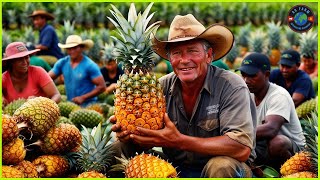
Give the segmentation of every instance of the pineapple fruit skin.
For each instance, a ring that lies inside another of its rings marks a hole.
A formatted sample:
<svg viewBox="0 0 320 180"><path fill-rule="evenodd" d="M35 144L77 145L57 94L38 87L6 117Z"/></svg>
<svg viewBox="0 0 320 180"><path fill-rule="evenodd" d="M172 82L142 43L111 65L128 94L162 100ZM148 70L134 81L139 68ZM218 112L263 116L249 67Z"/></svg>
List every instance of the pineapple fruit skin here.
<svg viewBox="0 0 320 180"><path fill-rule="evenodd" d="M308 115L310 115L311 111L315 110L317 105L317 97L312 99L311 99L307 101L306 101L296 108L296 110L297 114L300 119L303 118L307 118Z"/></svg>
<svg viewBox="0 0 320 180"><path fill-rule="evenodd" d="M317 175L315 173L306 171L301 171L303 172L299 172L284 176L281 178L317 178Z"/></svg>
<svg viewBox="0 0 320 180"><path fill-rule="evenodd" d="M102 115L94 110L84 109L79 109L70 113L69 118L77 127L80 127L80 125L84 125L85 127L92 128L95 126L97 126L99 123L104 121L104 119Z"/></svg>
<svg viewBox="0 0 320 180"><path fill-rule="evenodd" d="M66 102L61 102L58 104L61 116L63 116L69 118L70 113L73 111L81 108L80 106L72 102L68 101Z"/></svg>
<svg viewBox="0 0 320 180"><path fill-rule="evenodd" d="M2 160L4 164L9 165L14 165L24 160L24 159L26 155L26 151L24 148L24 143L22 139L16 138L11 142L7 144L2 147Z"/></svg>
<svg viewBox="0 0 320 180"><path fill-rule="evenodd" d="M46 134L43 139L43 143L41 147L42 151L46 153L47 154L61 154L69 152L73 149L78 147L81 144L82 138L81 134L79 130L76 126L69 124L60 124L55 127L52 127Z"/></svg>
<svg viewBox="0 0 320 180"><path fill-rule="evenodd" d="M149 74L145 75L141 75L130 73L129 75L125 74L121 76L117 84L115 96L115 116L118 122L121 126L122 130L126 130L131 133L140 134L136 129L136 127L141 127L149 129L157 130L163 128L163 119L165 111L165 100L163 95L161 86L158 80L155 75Z"/></svg>
<svg viewBox="0 0 320 180"><path fill-rule="evenodd" d="M2 114L2 143L3 145L8 143L12 141L16 138L17 138L19 133L17 124L16 119L8 115L4 114Z"/></svg>
<svg viewBox="0 0 320 180"><path fill-rule="evenodd" d="M146 154L142 153L144 154L137 155L131 159L129 161L125 169L125 174L127 178L160 178L177 177L177 173L176 170L171 164L164 160L150 154Z"/></svg>
<svg viewBox="0 0 320 180"><path fill-rule="evenodd" d="M19 170L13 167L4 165L2 167L2 178L24 178L24 176L23 172L22 172Z"/></svg>
<svg viewBox="0 0 320 180"><path fill-rule="evenodd" d="M36 167L29 161L24 160L22 161L15 166L13 167L21 171L22 172L23 172L25 178L37 178L39 177L38 174Z"/></svg>
<svg viewBox="0 0 320 180"><path fill-rule="evenodd" d="M101 173L94 171L90 171L88 172L84 172L78 175L78 178L106 178L106 176Z"/></svg>
<svg viewBox="0 0 320 180"><path fill-rule="evenodd" d="M7 105L4 107L3 112L4 114L8 114L12 116L17 109L24 104L27 100L22 98L15 100L11 102Z"/></svg>
<svg viewBox="0 0 320 180"><path fill-rule="evenodd" d="M45 134L56 122L59 118L60 114L58 105L52 100L48 98L44 97L37 97L32 99L28 99L21 107L16 110L13 116L17 117L19 118L19 122L22 121L26 121L29 125L34 136L41 136Z"/></svg>
<svg viewBox="0 0 320 180"><path fill-rule="evenodd" d="M297 153L288 160L282 165L280 169L280 173L284 176L299 172L304 171L309 171L313 170L310 168L312 167L310 154L307 152L303 151Z"/></svg>
<svg viewBox="0 0 320 180"><path fill-rule="evenodd" d="M44 155L40 156L31 162L38 168L43 170L37 173L39 173L39 177L45 178L56 177L61 177L64 175L65 175L69 168L69 164L67 160L61 156L55 155Z"/></svg>

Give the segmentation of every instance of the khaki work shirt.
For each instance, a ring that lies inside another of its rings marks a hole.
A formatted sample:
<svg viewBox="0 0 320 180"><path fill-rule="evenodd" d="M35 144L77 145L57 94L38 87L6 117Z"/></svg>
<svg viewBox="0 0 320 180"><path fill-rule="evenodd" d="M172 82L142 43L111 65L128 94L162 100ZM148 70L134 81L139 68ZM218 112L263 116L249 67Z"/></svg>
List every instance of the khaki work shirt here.
<svg viewBox="0 0 320 180"><path fill-rule="evenodd" d="M230 138L250 148L254 149L255 141L256 114L254 102L250 99L250 93L245 83L242 78L234 73L209 65L207 75L203 86L197 99L192 115L190 120L185 113L181 90L180 80L173 72L161 78L160 82L163 88L167 106L167 112L170 118L176 126L180 133L191 136L205 138L226 135ZM212 156L174 149L168 148L163 148L163 151L169 158L174 163L182 164L186 166L204 166ZM251 158L255 157L254 150L252 150Z"/></svg>

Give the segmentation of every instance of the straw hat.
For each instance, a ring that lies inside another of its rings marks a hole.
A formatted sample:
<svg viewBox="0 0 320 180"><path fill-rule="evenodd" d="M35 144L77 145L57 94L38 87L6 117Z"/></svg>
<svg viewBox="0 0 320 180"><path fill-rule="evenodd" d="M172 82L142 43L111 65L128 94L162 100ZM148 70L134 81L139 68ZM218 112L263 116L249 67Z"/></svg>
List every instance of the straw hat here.
<svg viewBox="0 0 320 180"><path fill-rule="evenodd" d="M49 13L44 10L37 10L33 11L34 12L30 15L28 16L32 18L36 16L42 16L46 18L48 20L53 20L54 18L54 16L53 15Z"/></svg>
<svg viewBox="0 0 320 180"><path fill-rule="evenodd" d="M5 58L1 59L4 61L19 58L24 57L28 55L29 55L41 50L37 49L29 51L28 50L24 44L23 42L12 42L6 47L5 54Z"/></svg>
<svg viewBox="0 0 320 180"><path fill-rule="evenodd" d="M84 49L86 50L92 48L94 44L94 42L92 40L88 39L83 41L81 37L77 35L72 35L68 36L66 40L66 44L64 44L58 43L58 46L63 49L65 49L75 47L79 45L84 45Z"/></svg>
<svg viewBox="0 0 320 180"><path fill-rule="evenodd" d="M214 54L213 61L220 59L228 53L232 47L234 39L233 33L229 29L222 25L215 24L210 26L206 29L192 14L189 14L184 16L178 15L174 18L170 26L168 37L168 41L160 41L155 37L152 39L153 49L158 55L165 59L169 59L166 53L166 46L170 43L185 41L196 39L204 39L208 41L212 47Z"/></svg>

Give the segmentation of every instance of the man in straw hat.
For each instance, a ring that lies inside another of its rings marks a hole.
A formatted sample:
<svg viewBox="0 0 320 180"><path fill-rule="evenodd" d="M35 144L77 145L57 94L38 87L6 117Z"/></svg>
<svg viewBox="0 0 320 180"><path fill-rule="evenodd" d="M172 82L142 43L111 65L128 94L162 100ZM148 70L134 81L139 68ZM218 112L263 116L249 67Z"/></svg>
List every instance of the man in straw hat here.
<svg viewBox="0 0 320 180"><path fill-rule="evenodd" d="M212 25L206 29L193 15L189 14L184 16L178 15L174 18L169 30L169 36L168 41L161 41L155 38L153 40L153 50L163 58L168 59L172 65L174 71L160 79L165 94L167 113L164 118L165 126L162 130L151 130L143 128L137 128L143 136L128 133L120 129L119 125L115 124L112 128L120 141L113 146L118 146L124 155L135 155L129 153L137 151L141 147L161 147L166 158L176 167L180 177L252 177L251 168L244 162L253 160L255 156L254 147L256 116L255 106L250 97L250 92L241 77L235 74L210 65L212 61L218 60L228 53L233 44L234 38L232 32L227 28L221 25ZM132 144L140 144L139 148ZM115 117L109 118L113 122Z"/></svg>
<svg viewBox="0 0 320 180"><path fill-rule="evenodd" d="M59 43L58 37L53 26L47 24L47 21L55 19L53 15L43 10L36 10L28 17L32 18L33 22L35 28L39 30L40 33L39 38L39 44L34 47L41 50L37 55L42 56L41 58L47 60L51 64L53 64L56 60L61 58L64 56L61 50L58 46L58 41Z"/></svg>
<svg viewBox="0 0 320 180"><path fill-rule="evenodd" d="M83 41L81 37L77 35L69 35L66 40L66 44L59 43L58 46L61 48L66 49L68 56L60 59L55 64L53 68L49 73L52 79L55 79L62 74L64 77L64 81L68 100L80 105L85 106L91 103L93 103L97 100L97 96L105 90L105 85L103 77L97 64L82 52L89 49L93 46L93 40L85 40Z"/></svg>
<svg viewBox="0 0 320 180"><path fill-rule="evenodd" d="M4 66L7 66L8 70L2 74L2 85L3 105L4 105L13 101L20 98L25 98L41 96L50 98L56 102L59 103L61 99L61 96L54 83L50 77L47 73L42 67L34 66L30 66L30 55L40 50L38 49L29 51L26 47L23 42L11 42L6 48L5 52L5 56L2 60Z"/></svg>

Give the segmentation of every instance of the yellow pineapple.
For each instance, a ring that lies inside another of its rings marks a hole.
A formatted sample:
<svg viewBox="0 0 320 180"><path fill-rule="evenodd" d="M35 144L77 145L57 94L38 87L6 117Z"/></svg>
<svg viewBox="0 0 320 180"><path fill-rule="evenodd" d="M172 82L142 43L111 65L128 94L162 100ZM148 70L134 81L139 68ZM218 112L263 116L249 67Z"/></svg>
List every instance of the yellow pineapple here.
<svg viewBox="0 0 320 180"><path fill-rule="evenodd" d="M142 154L136 156L128 160L124 156L121 158L115 157L122 163L112 166L114 171L118 171L121 170L125 172L126 179L127 178L172 178L177 177L177 174L176 170L171 164L164 160L150 154L146 154L142 153Z"/></svg>
<svg viewBox="0 0 320 180"><path fill-rule="evenodd" d="M22 161L15 166L13 167L21 171L22 172L23 172L25 178L38 178L38 173L36 168L34 164L33 164L29 161L24 160Z"/></svg>
<svg viewBox="0 0 320 180"><path fill-rule="evenodd" d="M289 159L281 166L280 173L284 176L290 175L292 174L301 172L306 171L310 172L317 176L318 172L318 124L317 126L318 121L317 108L316 110L312 112L310 117L308 118L308 122L309 122L303 130L304 130L304 135L306 139L306 148L302 151L298 153L297 153ZM300 173L299 176L303 176L303 173ZM298 176L299 175L292 175L292 177Z"/></svg>
<svg viewBox="0 0 320 180"><path fill-rule="evenodd" d="M48 98L44 97L37 97L35 98L29 99L20 107L16 110L13 116L18 118L18 122L22 121L27 122L34 136L41 136L45 134L56 122L59 118L60 114L58 105L52 100Z"/></svg>
<svg viewBox="0 0 320 180"><path fill-rule="evenodd" d="M119 46L117 49L117 53L116 60L123 63L125 74L121 76L117 83L115 94L115 116L122 129L136 134L140 133L136 129L137 126L155 130L163 128L163 118L165 111L165 100L163 95L161 86L157 78L151 71L154 67L153 56L153 52L150 45L150 36L159 26L159 22L155 22L149 26L147 26L154 13L148 16L150 10L153 3L149 4L145 11L141 15L141 11L137 14L134 4L132 2L128 14L128 21L115 6L111 5L113 10L110 10L116 21L109 17L108 18L115 26L117 28L121 38L112 37L118 42Z"/></svg>
<svg viewBox="0 0 320 180"><path fill-rule="evenodd" d="M10 142L16 138L17 138L19 133L17 124L16 120L12 117L8 115L4 114L2 114L2 144L6 144Z"/></svg>
<svg viewBox="0 0 320 180"><path fill-rule="evenodd" d="M94 171L90 171L88 172L84 172L78 175L78 178L106 178L106 176L101 173Z"/></svg>
<svg viewBox="0 0 320 180"><path fill-rule="evenodd" d="M24 142L20 138L16 138L11 142L7 144L2 147L2 160L3 164L10 165L14 165L24 160L24 159L26 155L26 150L24 146Z"/></svg>
<svg viewBox="0 0 320 180"><path fill-rule="evenodd" d="M306 171L301 171L303 172L299 172L284 176L282 177L285 178L317 178L317 175L315 173Z"/></svg>
<svg viewBox="0 0 320 180"><path fill-rule="evenodd" d="M46 178L57 177L61 177L66 174L66 173L69 169L69 163L64 157L57 155L44 155L40 156L31 162L36 166L36 167L39 174L39 177Z"/></svg>
<svg viewBox="0 0 320 180"><path fill-rule="evenodd" d="M19 170L13 167L4 165L2 167L2 178L24 178L24 176L23 172L22 172Z"/></svg>
<svg viewBox="0 0 320 180"><path fill-rule="evenodd" d="M44 136L42 140L38 140L38 141L32 144L36 145L40 146L42 151L46 154L63 154L69 152L73 149L75 149L79 148L80 144L81 144L82 138L80 131L76 126L69 124L65 124L63 123L58 125L51 128Z"/></svg>

